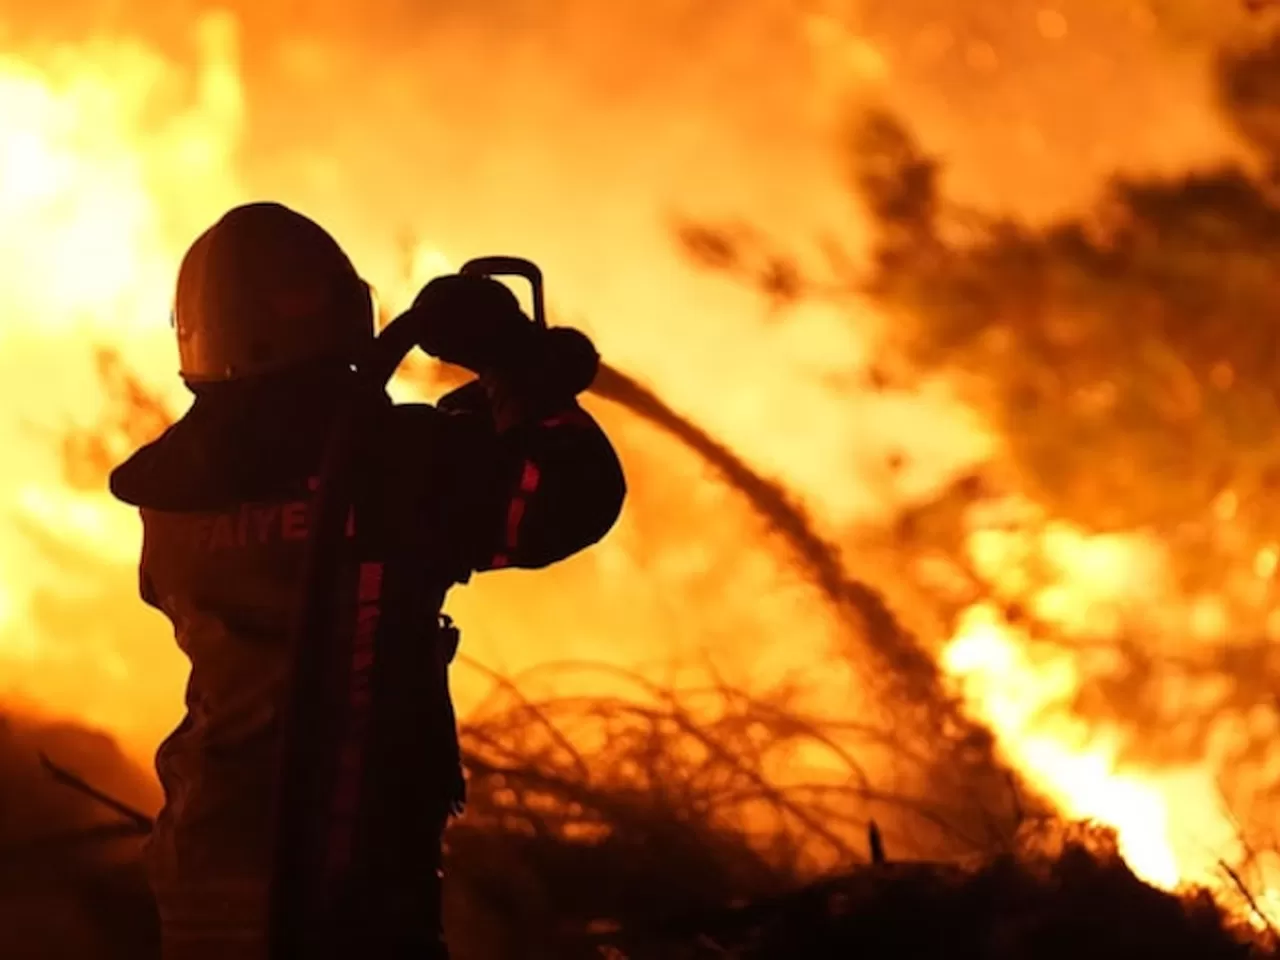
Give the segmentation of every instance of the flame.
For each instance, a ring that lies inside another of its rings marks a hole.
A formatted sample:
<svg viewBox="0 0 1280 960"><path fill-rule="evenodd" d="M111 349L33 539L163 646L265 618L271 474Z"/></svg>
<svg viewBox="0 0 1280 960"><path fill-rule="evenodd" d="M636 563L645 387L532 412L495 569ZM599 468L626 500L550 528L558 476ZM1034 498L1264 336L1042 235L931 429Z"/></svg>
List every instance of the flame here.
<svg viewBox="0 0 1280 960"><path fill-rule="evenodd" d="M157 389L173 398L174 351L165 328L176 260L194 229L219 211L239 189L230 166L243 122L234 22L224 15L208 15L195 24L196 80L188 93L189 70L141 42L113 39L43 49L37 56L0 53L0 311L0 377L6 414L0 424L6 464L0 487L0 653L5 698L73 711L82 719L114 729L133 747L151 741L173 715L144 692L179 677L178 658L146 651L135 637L108 635L88 624L70 623L66 636L48 630L47 598L70 605L94 584L71 560L79 556L106 570L135 563L140 539L136 521L99 491L79 492L66 484L56 438L73 425L92 426L105 401L94 365L94 350L103 341L119 349L131 366L154 378ZM33 529L53 538L41 551L31 539ZM140 618L126 614L121 621L132 629Z"/></svg>
<svg viewBox="0 0 1280 960"><path fill-rule="evenodd" d="M75 332L85 323L105 325L115 333L152 326L157 311L161 317L171 282L172 241L164 236L164 221L176 207L165 202L185 195L188 217L214 210L228 193L224 177L243 108L234 63L234 26L226 17L210 16L201 21L196 35L204 58L194 105L158 130L150 129L148 114L159 91L181 79L175 67L141 44L112 42L53 51L42 66L12 56L0 57L0 114L6 120L0 134L0 213L5 227L0 246L6 265L1 291L10 318L29 314L31 328Z"/></svg>
<svg viewBox="0 0 1280 960"><path fill-rule="evenodd" d="M185 666L158 617L139 609L132 573L139 540L136 518L98 492L76 491L65 482L55 439L71 424L90 426L105 401L93 367L94 346L106 341L177 408L182 400L165 319L177 260L194 233L248 193L242 151L249 122L236 19L216 12L196 22L194 67L127 35L0 54L0 450L0 696L105 726L142 759L176 719ZM498 137L484 164L462 156L437 163L447 186L405 197L400 182L422 178L420 152L408 148L395 176L367 176L361 196L405 216L432 215L433 228L397 258L380 250L374 228L354 229L353 247L392 310L424 279L478 252L525 247L585 292L579 301L611 319L592 331L621 366L646 372L661 392L766 470L787 480L836 524L865 513L877 496L847 479L854 452L879 433L878 449L920 432L931 464L962 462L980 441L955 438L944 402L901 409L884 400L845 397L825 381L862 361L865 348L845 316L811 309L784 327L742 329L743 302L688 280L662 225L647 222L669 184L732 209L741 201L783 230L844 204L844 195L816 187L829 145L817 134L850 83L900 82L914 54L941 63L953 48L989 75L1000 75L995 46L932 24L893 56L871 37L851 34L826 13L802 21L809 43L822 54L821 76L842 85L798 109L792 86L758 84L757 44L744 42L726 53L752 97L783 101L765 124L752 117L721 144L709 144L693 111L670 124L675 98L663 94L650 152L630 143L610 154L601 144L642 138L630 129L641 107L592 100L598 125L549 158L531 120L493 133L477 121L469 144ZM1214 763L1148 769L1125 755L1123 734L1073 715L1070 701L1086 680L1070 650L1043 651L991 601L969 608L941 657L974 714L993 727L1009 760L1067 813L1114 826L1126 858L1143 877L1165 887L1210 879L1220 858L1239 859L1239 834L1217 800ZM565 627L565 606L550 606L541 585L512 578L461 599L471 652L501 668L547 656L648 657L656 633L686 648L718 633L740 658L779 674L803 667L835 676L817 654L834 632L826 614L756 553L732 568L750 608L719 611L716 624L690 629L685 616L666 617L667 587L709 575L711 546L672 547L657 566L611 545L557 573L567 580L592 570L598 589L576 599L571 612L585 623L610 625L610 647ZM1158 550L1131 538L1100 538L1052 524L1039 532L978 530L969 541L973 563L1010 596L1032 596L1032 613L1069 637L1113 631L1116 603L1163 603ZM272 181L328 222L362 225L324 142L312 142ZM1043 170L1020 155L1011 163L976 139L969 179L1048 198ZM720 537L716 502L697 470L669 467L687 497L661 507L665 531L686 523ZM368 95L396 105L395 127L425 124L445 143L459 121L448 112L425 118L393 88L433 58L414 55L404 76L369 77ZM1177 107L1178 160L1217 146L1217 123L1159 86L1158 103ZM314 37L283 50L286 71L323 78L342 58ZM1047 6L1033 25L1056 55L1089 28ZM1099 106L1049 112L1083 139ZM504 58L461 58L459 89ZM1221 630L1222 614L1210 598L1195 611L1202 633ZM678 171L648 194L629 186L653 168ZM452 199L478 191L491 179L484 217ZM109 571L110 601L74 606L104 586L85 567ZM587 110L538 114L576 132ZM707 117L739 102L711 83ZM367 129L342 154L364 172ZM971 124L957 114L941 125L957 142L971 135ZM1048 557L1052 575L1043 583L1023 561L1031 553ZM1119 106L1111 118L1126 133L1145 109ZM1280 551L1270 546L1256 558L1260 577L1273 574ZM986 87L928 83L938 90L985 99ZM566 210L587 240L577 249L565 239ZM600 269L604 244L617 241L612 273ZM772 633L784 640L767 651L745 639ZM517 642L502 642L502 627L518 618ZM885 3L883 17L905 16L906 5ZM525 642L533 622L547 625L534 643ZM510 603L520 617L483 612ZM1056 162L1077 166L1070 150Z"/></svg>
<svg viewBox="0 0 1280 960"><path fill-rule="evenodd" d="M965 692L981 716L996 732L1016 767L1053 798L1070 817L1101 822L1117 830L1122 854L1140 876L1162 886L1175 886L1182 877L1169 841L1167 808L1158 787L1140 774L1127 774L1117 769L1114 744L1067 718L1056 724L1038 723L1041 710L1073 692L1079 683L1071 662L1067 657L1050 664L1034 664L1028 658L1020 640L989 606L976 606L967 611L959 633L945 651L944 664L955 675L963 679Z"/></svg>
<svg viewBox="0 0 1280 960"><path fill-rule="evenodd" d="M972 712L992 728L1008 761L1069 817L1096 822L1115 829L1120 851L1138 877L1169 891L1194 884L1224 891L1223 862L1237 869L1246 853L1239 828L1223 805L1217 767L1210 756L1191 764L1151 767L1125 757L1124 731L1084 721L1071 711L1071 700L1088 681L1069 645L1048 649L1032 644L1025 628L1008 622L995 600L983 600L966 609L942 656L942 665L957 682ZM1108 604L1164 602L1157 550L1135 537L1091 536L1057 522L1037 531L1031 527L976 530L968 545L976 568L991 578L996 595L1031 595L1033 614L1068 639L1114 634L1117 614ZM1274 864L1268 864L1257 897L1264 904L1276 898ZM1052 573L1036 581L1027 573L1028 557L1048 556Z"/></svg>

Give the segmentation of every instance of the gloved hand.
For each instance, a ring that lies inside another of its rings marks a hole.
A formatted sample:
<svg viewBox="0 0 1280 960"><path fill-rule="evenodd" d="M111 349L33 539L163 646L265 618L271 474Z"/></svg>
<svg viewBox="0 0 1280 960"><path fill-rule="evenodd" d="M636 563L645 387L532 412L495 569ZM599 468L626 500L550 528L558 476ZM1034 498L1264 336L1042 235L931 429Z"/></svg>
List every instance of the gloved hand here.
<svg viewBox="0 0 1280 960"><path fill-rule="evenodd" d="M572 398L590 388L598 371L600 357L592 341L581 331L568 327L551 327L545 329L534 327L538 334L532 344L528 363L513 369L512 376L518 381L524 382L533 393L561 398Z"/></svg>
<svg viewBox="0 0 1280 960"><path fill-rule="evenodd" d="M529 354L539 329L524 315L514 294L500 282L484 277L456 274L435 278L420 291L410 311L417 316L417 329L420 347L429 355L481 375L492 374L518 367Z"/></svg>
<svg viewBox="0 0 1280 960"><path fill-rule="evenodd" d="M600 356L588 336L574 329L565 327L543 328L533 323L521 310L514 294L500 282L489 278L466 275L446 275L430 281L419 294L410 310L417 315L419 344L431 356L470 370L488 381L501 381L504 387L526 395L568 400L587 389L595 378Z"/></svg>

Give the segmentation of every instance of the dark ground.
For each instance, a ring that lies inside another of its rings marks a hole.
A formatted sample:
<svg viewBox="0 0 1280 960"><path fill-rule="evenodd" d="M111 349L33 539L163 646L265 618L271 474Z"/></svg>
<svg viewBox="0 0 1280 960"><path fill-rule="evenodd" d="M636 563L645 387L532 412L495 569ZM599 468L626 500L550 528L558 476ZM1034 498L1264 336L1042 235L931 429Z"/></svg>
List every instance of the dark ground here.
<svg viewBox="0 0 1280 960"><path fill-rule="evenodd" d="M1047 824L1027 835L1018 852L987 858L975 866L891 863L856 867L842 876L805 885L723 833L702 836L697 821L645 804L647 823L632 819L613 833L575 840L498 822L481 795L475 821L463 820L450 837L449 927L458 959L599 957L677 960L688 958L1008 958L1260 958L1280 955L1266 939L1247 936L1206 895L1178 899L1137 881L1115 854L1108 837L1081 828ZM134 839L89 844L32 846L40 839L116 817L51 779L38 760L41 751L130 804L149 810L155 799L150 780L122 757L110 740L76 727L11 720L0 723L0 949L5 960L145 960L156 953L155 929Z"/></svg>

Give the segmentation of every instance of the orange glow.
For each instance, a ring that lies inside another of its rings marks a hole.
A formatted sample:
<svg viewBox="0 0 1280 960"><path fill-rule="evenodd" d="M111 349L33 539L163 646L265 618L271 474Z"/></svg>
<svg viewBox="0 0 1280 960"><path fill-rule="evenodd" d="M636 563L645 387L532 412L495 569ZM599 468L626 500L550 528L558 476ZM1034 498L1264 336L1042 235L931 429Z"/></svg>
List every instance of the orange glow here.
<svg viewBox="0 0 1280 960"><path fill-rule="evenodd" d="M224 205L239 189L228 163L238 144L243 104L236 67L235 24L226 17L210 16L197 23L194 39L200 55L191 97L157 123L156 103L181 93L186 79L178 66L144 43L127 39L54 47L31 59L0 50L0 311L0 372L5 410L0 429L6 464L0 482L0 596L0 652L6 663L0 685L7 697L74 714L117 731L140 756L174 715L150 689L177 681L180 658L160 644L154 623L119 599L119 635L97 623L76 623L76 604L99 589L102 571L127 570L137 560L137 519L113 505L102 491L75 491L64 481L58 437L72 426L94 424L105 401L92 361L97 343L110 342L169 397L178 395L169 375L176 357L165 326L175 258L192 229ZM31 539L31 528L49 535L42 547ZM51 630L46 621L68 619Z"/></svg>
<svg viewBox="0 0 1280 960"><path fill-rule="evenodd" d="M782 324L764 316L751 296L687 269L670 241L668 213L741 214L771 225L784 243L826 227L860 239L860 229L830 158L831 134L850 100L899 98L930 132L930 147L955 158L958 193L1040 214L1086 195L1118 161L1163 169L1229 149L1198 74L1164 63L1141 23L1108 46L1145 86L1089 74L1106 4L1051 3L1001 30L946 21L952 1L868 4L852 26L844 3L767 3L712 25L671 13L679 4L637 5L635 37L619 36L611 3L567 3L549 52L528 37L474 35L479 25L440 23L428 39L388 30L357 51L340 5L321 4L316 25L290 25L287 41L262 4L201 18L193 30L194 66L142 28L49 46L0 47L0 686L0 699L109 728L142 763L179 716L185 665L161 619L136 600L137 519L103 493L68 484L58 444L70 427L97 429L109 403L94 370L94 349L106 343L177 411L185 403L166 320L176 263L189 240L231 204L265 194L299 206L334 228L393 312L428 278L480 253L521 253L543 264L559 319L588 328L615 366L636 374L765 474L787 484L828 534L877 519L886 502L879 463L906 449L910 491L928 490L986 452L990 440L941 389L905 401L851 388L848 373L867 360L873 316L808 304ZM450 601L470 655L501 672L559 659L603 661L658 673L670 659L713 658L748 687L803 679L818 710L858 716L857 665L830 662L841 632L834 615L742 507L698 462L600 404L636 456L629 510L610 541L552 573L485 577ZM1030 597L1032 614L1068 639L1111 635L1136 606L1183 617L1186 642L1225 631L1218 600L1169 597L1158 545L1048 525L972 531L969 558L1001 594L970 606L939 660L974 715L992 728L1007 759L1068 814L1113 825L1133 869L1160 886L1213 880L1219 859L1239 859L1239 835L1218 801L1219 757L1177 767L1144 766L1124 754L1125 735L1075 714L1071 700L1088 681L1069 645L1046 651L1001 615L1001 602ZM1009 72L1041 56L1072 57L1080 89L1039 78L1029 116L997 125L972 102L1018 101L1025 91ZM458 683L464 713L485 687L464 669ZM1275 574L1280 547L1267 547L1255 561L1260 579ZM1047 580L1026 564L1032 553L1047 561ZM829 757L801 760L830 774Z"/></svg>

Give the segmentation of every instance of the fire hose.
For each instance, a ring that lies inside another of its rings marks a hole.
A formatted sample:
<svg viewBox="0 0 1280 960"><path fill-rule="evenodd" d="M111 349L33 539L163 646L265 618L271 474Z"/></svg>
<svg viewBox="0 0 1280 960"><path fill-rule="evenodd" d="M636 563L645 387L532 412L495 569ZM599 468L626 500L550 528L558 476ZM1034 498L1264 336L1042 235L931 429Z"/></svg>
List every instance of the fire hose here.
<svg viewBox="0 0 1280 960"><path fill-rule="evenodd" d="M451 575L442 576L433 596L416 598L420 609L433 607L440 622L436 636L407 648L378 631L395 612L383 608L383 570L392 550L392 518L373 478L358 468L375 456L370 426L384 405L386 386L409 351L423 344L422 317L412 308L391 322L371 344L369 355L357 364L358 388L337 422L323 458L304 578L304 600L295 634L295 670L283 736L285 746L277 794L276 869L271 888L271 955L279 960L342 951L342 946L325 938L319 927L332 921L332 905L352 864L375 856L376 841L359 831L385 829L356 820L367 807L404 803L385 768L390 762L381 748L389 722L376 689L381 677L431 674L423 699L439 698L442 712L428 725L436 727L432 747L457 770L449 807L457 813L464 791L454 718L448 694L447 673L457 634L439 614ZM349 701L340 720L315 699L333 660L332 600L343 581L342 566L348 519L354 513L361 518L354 531L357 607L351 649L337 654L348 667ZM546 329L542 273L534 263L514 257L484 257L463 265L461 275L490 277L510 275L526 278L533 289L533 324ZM355 795L360 800L340 810L338 797ZM375 891L354 894L366 908ZM423 647L435 646L434 662Z"/></svg>

